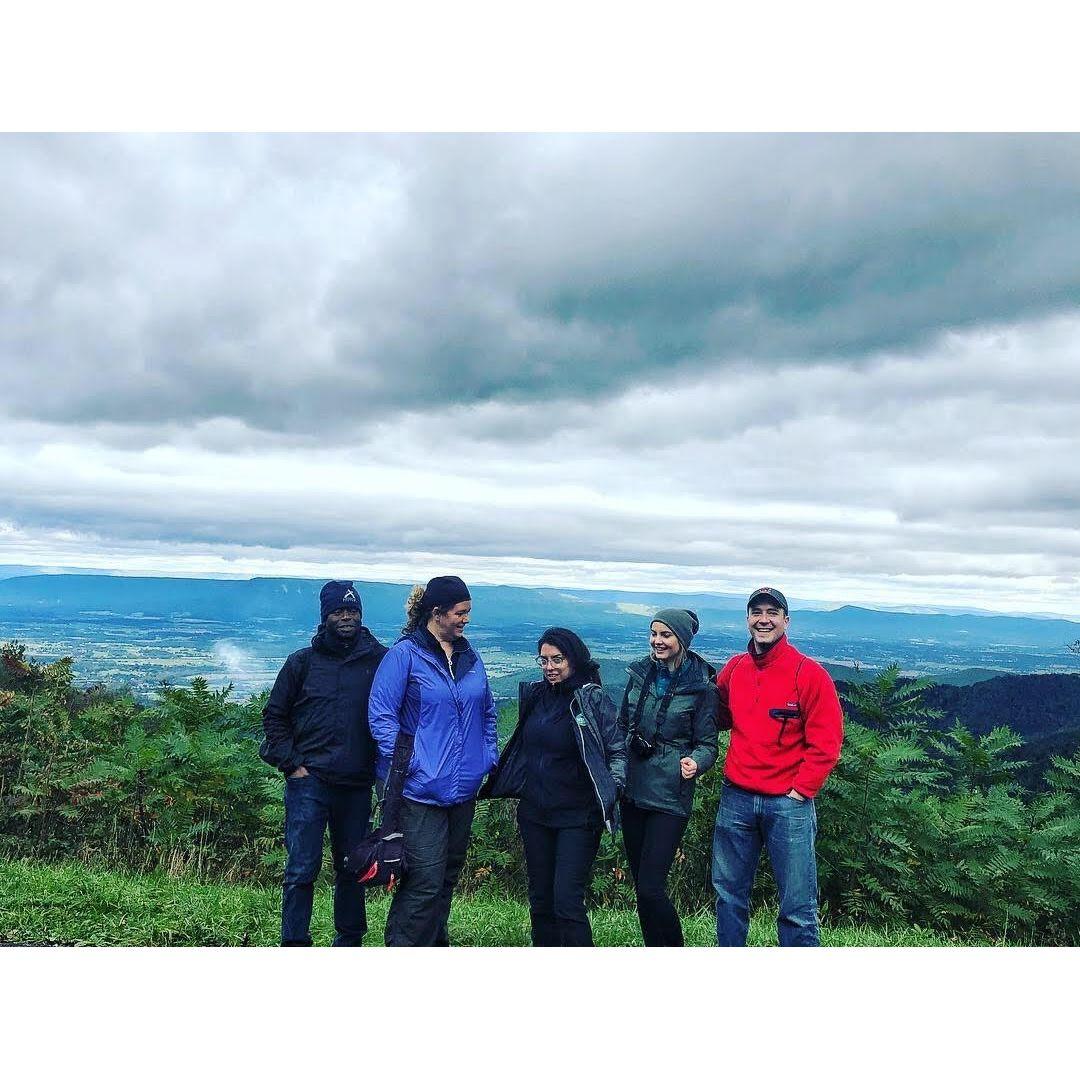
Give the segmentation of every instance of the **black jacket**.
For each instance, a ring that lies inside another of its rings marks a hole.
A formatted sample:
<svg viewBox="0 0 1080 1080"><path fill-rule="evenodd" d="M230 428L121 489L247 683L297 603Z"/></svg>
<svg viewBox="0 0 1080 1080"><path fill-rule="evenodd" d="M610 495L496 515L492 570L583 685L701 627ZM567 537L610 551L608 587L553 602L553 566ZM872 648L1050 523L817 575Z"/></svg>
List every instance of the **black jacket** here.
<svg viewBox="0 0 1080 1080"><path fill-rule="evenodd" d="M575 722L576 742L597 799L598 806L609 831L614 832L618 828L617 799L626 779L626 751L625 732L619 725L615 707L601 686L589 682L574 692L570 704L571 716ZM500 756L498 764L480 790L479 798L520 797L525 786L526 768L521 752L521 733L526 718L545 686L543 681L519 683L518 724Z"/></svg>
<svg viewBox="0 0 1080 1080"><path fill-rule="evenodd" d="M321 626L310 646L292 653L285 661L262 713L265 735L259 755L287 776L301 765L326 782L353 785L373 782L375 772L375 745L368 727L368 700L375 671L387 649L363 626L352 649L345 653L332 647Z"/></svg>

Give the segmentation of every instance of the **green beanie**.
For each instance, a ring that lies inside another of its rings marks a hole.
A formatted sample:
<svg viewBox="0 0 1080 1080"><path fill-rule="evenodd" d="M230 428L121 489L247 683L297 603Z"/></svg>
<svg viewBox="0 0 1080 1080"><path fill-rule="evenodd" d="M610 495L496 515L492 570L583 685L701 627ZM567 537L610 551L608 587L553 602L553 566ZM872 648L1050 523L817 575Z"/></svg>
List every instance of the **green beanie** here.
<svg viewBox="0 0 1080 1080"><path fill-rule="evenodd" d="M651 622L660 622L668 626L676 635L684 649L688 651L693 637L699 629L699 619L695 612L687 609L681 609L670 608L658 611L652 618Z"/></svg>

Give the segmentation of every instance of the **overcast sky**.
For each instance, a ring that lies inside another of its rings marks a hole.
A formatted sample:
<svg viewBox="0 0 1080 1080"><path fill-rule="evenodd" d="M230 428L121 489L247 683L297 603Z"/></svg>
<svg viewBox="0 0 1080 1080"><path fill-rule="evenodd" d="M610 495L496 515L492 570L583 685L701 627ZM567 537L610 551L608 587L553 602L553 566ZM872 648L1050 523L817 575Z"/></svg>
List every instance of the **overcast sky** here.
<svg viewBox="0 0 1080 1080"><path fill-rule="evenodd" d="M1069 136L169 136L5 136L0 139L0 492L0 563L97 567L131 572L329 575L408 581L450 571L474 582L741 591L767 581L806 599L1078 613L1080 594L1080 139Z"/></svg>

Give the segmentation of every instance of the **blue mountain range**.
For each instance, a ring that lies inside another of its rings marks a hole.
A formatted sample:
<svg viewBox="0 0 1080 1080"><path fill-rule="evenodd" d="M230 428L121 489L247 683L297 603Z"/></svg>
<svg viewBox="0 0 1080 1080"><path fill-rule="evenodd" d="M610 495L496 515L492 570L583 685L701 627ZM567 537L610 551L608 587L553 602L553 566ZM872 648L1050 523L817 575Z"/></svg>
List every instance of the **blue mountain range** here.
<svg viewBox="0 0 1080 1080"><path fill-rule="evenodd" d="M288 578L257 578L238 580L48 574L19 576L0 580L0 620L5 611L48 617L92 612L118 615L177 616L240 623L249 620L280 620L305 626L317 615L320 580ZM1062 619L1006 615L908 613L848 605L831 610L793 608L792 633L849 644L861 642L922 644L928 649L979 646L1061 650L1064 659L1067 644L1080 638L1080 623ZM698 613L704 631L744 633L745 598L728 595L602 591L479 585L472 587L475 623L488 627L565 625L586 630L615 630L646 623L649 613L663 606L690 607ZM367 624L391 625L401 623L408 585L357 581Z"/></svg>

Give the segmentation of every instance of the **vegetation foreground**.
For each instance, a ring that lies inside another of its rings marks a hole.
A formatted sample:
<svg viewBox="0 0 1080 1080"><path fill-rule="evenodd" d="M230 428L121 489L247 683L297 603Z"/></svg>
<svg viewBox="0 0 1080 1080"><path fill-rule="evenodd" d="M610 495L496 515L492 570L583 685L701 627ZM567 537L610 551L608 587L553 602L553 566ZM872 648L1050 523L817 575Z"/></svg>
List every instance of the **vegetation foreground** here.
<svg viewBox="0 0 1080 1080"><path fill-rule="evenodd" d="M277 946L280 929L280 889L269 887L201 883L158 875L126 875L75 864L48 865L22 860L0 863L0 941L8 943L101 946ZM527 903L478 892L454 899L450 927L452 944L463 946L528 946L529 918ZM938 946L990 943L950 941L918 927L896 930L835 926L822 928L823 946ZM640 946L642 941L633 910L596 909L591 916L596 946ZM330 890L317 889L311 932L316 944L329 945L333 935ZM704 910L683 919L687 946L709 946L715 943L712 911ZM388 903L385 893L374 893L368 901L369 929L365 945L381 946ZM761 909L756 912L750 928L750 946L776 945L775 910Z"/></svg>
<svg viewBox="0 0 1080 1080"><path fill-rule="evenodd" d="M195 678L190 688L163 686L157 703L148 707L121 692L73 686L71 660L39 665L15 642L0 646L0 866L4 867L2 936L27 941L217 944L276 941L282 867L283 779L258 758L263 695L241 702ZM1024 740L1004 726L979 735L959 726L942 733L927 723L937 715L923 701L928 682L902 680L896 667L844 692L845 740L840 760L817 800L819 883L826 943L851 933L845 944L997 943L1027 945L1080 945L1080 753L1052 757L1036 782L1024 777ZM512 799L480 801L455 910L458 941L471 944L522 944L528 939L524 860ZM710 852L723 771L716 767L698 783L696 805L670 877L670 893L693 945L712 942ZM595 938L601 944L637 942L633 887L620 841L604 836L590 888ZM774 900L776 888L763 865L752 897L755 908ZM773 941L772 917L759 911L751 933L755 944ZM514 728L516 707L510 702L499 711L502 739ZM385 902L372 903L372 940L380 939ZM315 913L326 925L325 895Z"/></svg>

